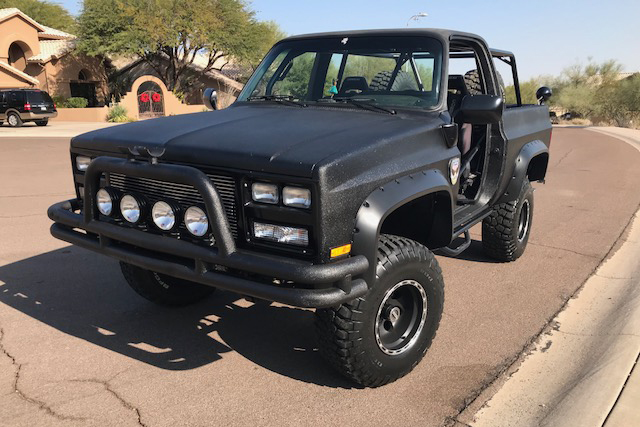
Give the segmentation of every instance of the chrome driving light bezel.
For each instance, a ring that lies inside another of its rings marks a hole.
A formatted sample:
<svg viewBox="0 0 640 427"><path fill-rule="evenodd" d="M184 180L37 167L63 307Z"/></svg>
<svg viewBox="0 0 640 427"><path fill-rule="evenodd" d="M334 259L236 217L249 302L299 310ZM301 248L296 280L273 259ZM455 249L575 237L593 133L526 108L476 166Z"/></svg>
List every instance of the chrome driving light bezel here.
<svg viewBox="0 0 640 427"><path fill-rule="evenodd" d="M162 231L168 232L174 229L180 221L178 221L179 211L179 207L176 205L167 201L161 200L154 203L151 210L151 218L156 227Z"/></svg>
<svg viewBox="0 0 640 427"><path fill-rule="evenodd" d="M305 228L280 225L257 222L253 222L253 237L257 240L303 247L309 247L309 230Z"/></svg>
<svg viewBox="0 0 640 427"><path fill-rule="evenodd" d="M279 190L278 185L270 183L260 182L254 182L251 186L251 194L252 200L256 202L261 203L276 205L279 203Z"/></svg>
<svg viewBox="0 0 640 427"><path fill-rule="evenodd" d="M305 209L309 209L311 206L311 190L302 187L284 186L282 193L282 199L285 206Z"/></svg>
<svg viewBox="0 0 640 427"><path fill-rule="evenodd" d="M92 160L91 157L78 155L75 159L75 165L77 170L83 172L85 172L88 168Z"/></svg>
<svg viewBox="0 0 640 427"><path fill-rule="evenodd" d="M185 227L190 234L196 237L202 237L206 236L209 231L209 221L205 209L197 206L191 206L185 211L184 216L184 221Z"/></svg>
<svg viewBox="0 0 640 427"><path fill-rule="evenodd" d="M123 195L120 199L120 213L124 219L128 222L132 224L136 224L140 223L144 216L144 211L146 204L143 198L139 196L129 193Z"/></svg>
<svg viewBox="0 0 640 427"><path fill-rule="evenodd" d="M104 187L99 189L96 193L95 199L96 207L99 213L105 216L114 216L118 211L117 209L119 201L119 196L118 192L111 188L107 187ZM84 188L82 187L82 192L84 192Z"/></svg>

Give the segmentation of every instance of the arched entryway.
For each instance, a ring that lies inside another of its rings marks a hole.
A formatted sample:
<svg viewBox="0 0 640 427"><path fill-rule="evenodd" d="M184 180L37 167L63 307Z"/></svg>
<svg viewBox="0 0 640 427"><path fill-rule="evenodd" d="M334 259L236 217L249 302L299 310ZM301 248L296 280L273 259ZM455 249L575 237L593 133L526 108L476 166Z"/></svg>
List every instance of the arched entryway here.
<svg viewBox="0 0 640 427"><path fill-rule="evenodd" d="M27 53L22 45L18 42L14 42L9 46L8 55L8 61L10 65L20 71L25 71L27 64Z"/></svg>
<svg viewBox="0 0 640 427"><path fill-rule="evenodd" d="M96 81L93 79L90 71L86 69L81 69L78 73L76 80L71 80L69 84L70 86L70 92L72 97L79 97L87 99L88 105L90 107L98 106L98 101L96 93Z"/></svg>
<svg viewBox="0 0 640 427"><path fill-rule="evenodd" d="M164 95L161 87L153 81L145 81L139 85L137 91L138 107L139 119L159 117L164 116Z"/></svg>

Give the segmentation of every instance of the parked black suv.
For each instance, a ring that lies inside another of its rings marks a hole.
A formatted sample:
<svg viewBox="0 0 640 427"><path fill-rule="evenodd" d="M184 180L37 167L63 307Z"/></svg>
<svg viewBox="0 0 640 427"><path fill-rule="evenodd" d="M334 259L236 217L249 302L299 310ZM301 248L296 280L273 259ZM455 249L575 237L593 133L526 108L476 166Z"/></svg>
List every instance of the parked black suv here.
<svg viewBox="0 0 640 427"><path fill-rule="evenodd" d="M444 279L433 249L455 257L471 245L469 228L482 222L482 242L487 255L499 261L514 261L524 253L531 230L534 202L532 182L545 179L552 130L547 106L522 104L514 54L488 47L483 39L473 34L442 30L412 29L331 33L292 37L275 44L232 106L223 110L149 120L93 131L71 139L71 158L76 197L49 208L53 236L119 260L124 277L139 295L163 305L183 305L203 299L216 288L296 306L316 308L320 352L344 375L365 386L381 386L407 374L423 358L438 328L444 305ZM494 61L511 65L517 103L508 106ZM541 88L537 93L541 104L552 94L549 88ZM207 89L204 101L215 108L215 93Z"/></svg>
<svg viewBox="0 0 640 427"><path fill-rule="evenodd" d="M5 120L12 127L20 127L25 122L33 121L39 126L47 126L49 118L57 117L57 112L55 104L47 92L36 89L6 89L0 91L0 126Z"/></svg>

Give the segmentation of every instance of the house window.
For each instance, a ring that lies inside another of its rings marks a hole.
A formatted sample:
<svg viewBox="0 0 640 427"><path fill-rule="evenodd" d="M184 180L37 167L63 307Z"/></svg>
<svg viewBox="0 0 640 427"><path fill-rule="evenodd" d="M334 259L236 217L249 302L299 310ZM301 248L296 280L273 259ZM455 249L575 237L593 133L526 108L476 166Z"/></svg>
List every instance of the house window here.
<svg viewBox="0 0 640 427"><path fill-rule="evenodd" d="M10 45L8 53L9 65L21 71L25 70L27 65L25 52L20 45L16 41Z"/></svg>

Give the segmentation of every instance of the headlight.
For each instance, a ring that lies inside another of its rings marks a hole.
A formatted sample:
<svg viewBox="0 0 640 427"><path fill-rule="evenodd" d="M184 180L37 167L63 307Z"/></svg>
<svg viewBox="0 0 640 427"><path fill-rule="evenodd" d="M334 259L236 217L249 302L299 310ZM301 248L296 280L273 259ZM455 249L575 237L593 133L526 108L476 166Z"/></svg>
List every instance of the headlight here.
<svg viewBox="0 0 640 427"><path fill-rule="evenodd" d="M76 168L80 171L86 171L88 167L92 160L90 157L82 156L77 156L75 160L76 166Z"/></svg>
<svg viewBox="0 0 640 427"><path fill-rule="evenodd" d="M189 232L195 236L200 237L204 236L208 230L208 219L204 211L200 208L193 206L187 209L184 216L184 222L186 227Z"/></svg>
<svg viewBox="0 0 640 427"><path fill-rule="evenodd" d="M279 200L278 186L273 184L261 183L252 183L252 199L257 202L272 204L277 204Z"/></svg>
<svg viewBox="0 0 640 427"><path fill-rule="evenodd" d="M138 222L141 216L142 204L140 200L129 194L127 194L122 197L120 204L120 209L121 213L125 220L131 223L135 223Z"/></svg>
<svg viewBox="0 0 640 427"><path fill-rule="evenodd" d="M114 198L112 194L104 188L100 188L96 194L96 204L98 209L100 213L106 216L110 216L113 211Z"/></svg>
<svg viewBox="0 0 640 427"><path fill-rule="evenodd" d="M154 204L152 209L151 214L153 221L158 228L165 231L171 230L174 226L176 222L176 214L175 210L171 206L171 205L163 201L159 201Z"/></svg>
<svg viewBox="0 0 640 427"><path fill-rule="evenodd" d="M283 201L284 205L292 207L303 208L309 208L311 204L311 191L308 189L296 187L284 187L283 192Z"/></svg>
<svg viewBox="0 0 640 427"><path fill-rule="evenodd" d="M301 246L308 246L309 240L307 229L284 226L254 222L253 226L254 230L254 237L257 239L261 239L279 243L289 244Z"/></svg>

